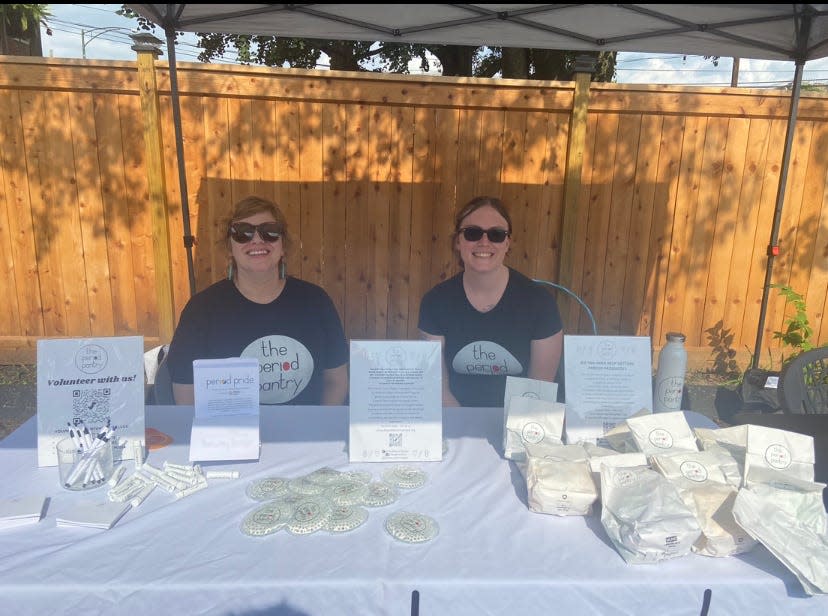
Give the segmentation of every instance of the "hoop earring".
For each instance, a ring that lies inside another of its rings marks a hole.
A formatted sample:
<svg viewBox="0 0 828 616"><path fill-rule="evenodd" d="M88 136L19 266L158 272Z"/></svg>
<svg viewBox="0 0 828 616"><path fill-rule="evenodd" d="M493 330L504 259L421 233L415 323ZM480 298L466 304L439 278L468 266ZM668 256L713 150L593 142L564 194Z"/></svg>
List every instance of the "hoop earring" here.
<svg viewBox="0 0 828 616"><path fill-rule="evenodd" d="M283 280L286 279L287 274L286 269L286 262L284 258L284 257L280 260L279 265L279 278Z"/></svg>
<svg viewBox="0 0 828 616"><path fill-rule="evenodd" d="M231 257L228 262L227 271L227 280L231 280L232 281L234 276L235 270L235 262L233 258Z"/></svg>

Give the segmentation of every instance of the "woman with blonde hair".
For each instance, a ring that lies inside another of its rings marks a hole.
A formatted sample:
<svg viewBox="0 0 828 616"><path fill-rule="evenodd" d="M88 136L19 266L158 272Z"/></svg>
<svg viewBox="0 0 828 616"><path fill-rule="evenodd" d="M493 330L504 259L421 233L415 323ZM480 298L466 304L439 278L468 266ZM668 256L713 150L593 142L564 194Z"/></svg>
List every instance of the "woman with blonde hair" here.
<svg viewBox="0 0 828 616"><path fill-rule="evenodd" d="M346 401L348 384L348 348L339 316L331 299L321 287L288 275L286 269L286 252L290 245L285 217L274 202L253 195L237 202L225 228L229 261L227 278L215 283L192 297L183 310L167 356L176 404L193 404L193 359L256 357L260 366L260 403L267 404L343 405Z"/></svg>

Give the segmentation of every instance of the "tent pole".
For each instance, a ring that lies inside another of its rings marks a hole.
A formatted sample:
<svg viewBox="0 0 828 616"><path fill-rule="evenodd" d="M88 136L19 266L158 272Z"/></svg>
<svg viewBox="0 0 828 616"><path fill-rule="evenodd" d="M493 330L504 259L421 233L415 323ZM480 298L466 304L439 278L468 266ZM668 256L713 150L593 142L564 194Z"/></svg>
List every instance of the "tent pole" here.
<svg viewBox="0 0 828 616"><path fill-rule="evenodd" d="M183 240L186 249L190 292L191 296L195 294L196 288L192 249L195 239L191 232L188 201L188 192L184 159L183 142L181 123L180 103L175 54L175 29L168 25L165 29L169 62L172 105L176 145L183 228L184 233Z"/></svg>
<svg viewBox="0 0 828 616"><path fill-rule="evenodd" d="M775 257L779 254L778 238L782 212L795 127L797 118L802 78L805 61L797 58L795 66L795 73L792 90L791 102L777 194L776 203L769 245L767 251L767 265L755 347L752 360L752 368L757 369L759 360L771 285L773 264Z"/></svg>

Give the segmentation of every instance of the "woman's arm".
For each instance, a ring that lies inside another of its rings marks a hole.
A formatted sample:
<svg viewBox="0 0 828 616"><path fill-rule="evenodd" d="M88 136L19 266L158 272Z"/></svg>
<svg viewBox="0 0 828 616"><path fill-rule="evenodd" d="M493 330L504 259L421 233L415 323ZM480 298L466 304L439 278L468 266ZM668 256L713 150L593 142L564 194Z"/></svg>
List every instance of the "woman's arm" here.
<svg viewBox="0 0 828 616"><path fill-rule="evenodd" d="M529 378L548 381L555 381L556 376L561 357L563 342L563 332L561 331L546 338L531 341L530 346L530 364L528 374Z"/></svg>
<svg viewBox="0 0 828 616"><path fill-rule="evenodd" d="M338 367L324 370L323 373L323 381L322 404L327 405L340 406L345 404L349 386L348 377L348 364L346 363Z"/></svg>
<svg viewBox="0 0 828 616"><path fill-rule="evenodd" d="M439 341L441 345L442 387L442 402L444 407L457 407L461 406L450 390L448 369L445 357L445 337L432 335L419 330L421 339L432 341Z"/></svg>

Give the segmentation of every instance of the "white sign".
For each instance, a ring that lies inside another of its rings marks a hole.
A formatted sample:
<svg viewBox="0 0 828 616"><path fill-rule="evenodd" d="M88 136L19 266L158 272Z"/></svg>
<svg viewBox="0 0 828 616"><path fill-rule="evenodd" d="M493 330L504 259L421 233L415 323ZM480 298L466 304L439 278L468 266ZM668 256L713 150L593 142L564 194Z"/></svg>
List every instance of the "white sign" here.
<svg viewBox="0 0 828 616"><path fill-rule="evenodd" d="M566 441L571 444L582 442L601 442L605 433L642 409L653 410L651 341L649 337L611 336L577 336L565 335L564 340L564 352L566 419Z"/></svg>
<svg viewBox="0 0 828 616"><path fill-rule="evenodd" d="M74 433L86 430L94 436L108 424L114 430L115 446L113 450L115 460L131 459L133 455L132 441L145 442L144 403L145 394L143 337L136 336L74 339L45 339L37 341L37 396L38 466L57 466L56 443Z"/></svg>
<svg viewBox="0 0 828 616"><path fill-rule="evenodd" d="M259 418L259 362L253 358L228 358L224 359L202 359L193 361L194 389L194 417L191 431L189 461L236 460L259 459L260 449Z"/></svg>
<svg viewBox="0 0 828 616"><path fill-rule="evenodd" d="M442 350L438 341L352 341L350 347L350 403L349 458L351 462L416 461L438 461L442 459Z"/></svg>

